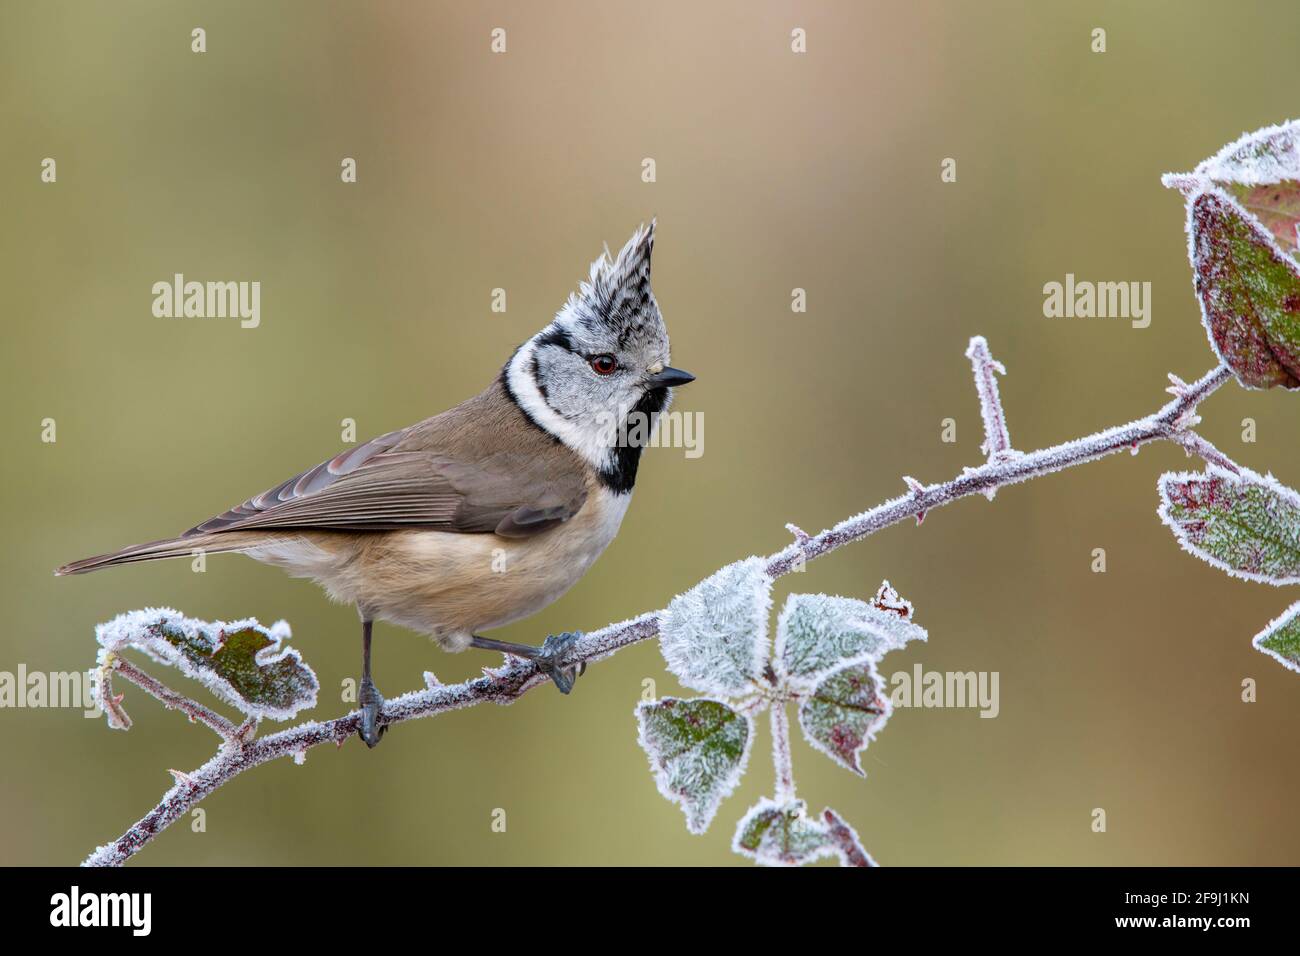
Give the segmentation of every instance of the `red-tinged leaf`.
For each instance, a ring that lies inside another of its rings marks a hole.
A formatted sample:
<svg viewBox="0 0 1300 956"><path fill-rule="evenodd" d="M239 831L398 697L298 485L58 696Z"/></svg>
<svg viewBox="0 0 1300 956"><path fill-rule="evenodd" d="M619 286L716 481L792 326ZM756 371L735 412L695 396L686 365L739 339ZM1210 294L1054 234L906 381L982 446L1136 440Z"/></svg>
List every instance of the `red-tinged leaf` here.
<svg viewBox="0 0 1300 956"><path fill-rule="evenodd" d="M1272 479L1243 468L1238 475L1214 468L1202 473L1169 473L1162 475L1158 484L1161 501L1158 513L1187 551L1234 576L1277 585L1300 583L1300 495Z"/></svg>
<svg viewBox="0 0 1300 956"><path fill-rule="evenodd" d="M1189 203L1190 254L1205 324L1213 348L1242 384L1250 388L1300 387L1300 268L1278 246L1261 225L1234 200L1215 188L1200 193Z"/></svg>
<svg viewBox="0 0 1300 956"><path fill-rule="evenodd" d="M798 713L800 725L808 742L857 775L864 775L857 756L884 725L890 713L890 702L881 692L881 680L871 662L850 665L832 672L817 684L812 693L801 701Z"/></svg>

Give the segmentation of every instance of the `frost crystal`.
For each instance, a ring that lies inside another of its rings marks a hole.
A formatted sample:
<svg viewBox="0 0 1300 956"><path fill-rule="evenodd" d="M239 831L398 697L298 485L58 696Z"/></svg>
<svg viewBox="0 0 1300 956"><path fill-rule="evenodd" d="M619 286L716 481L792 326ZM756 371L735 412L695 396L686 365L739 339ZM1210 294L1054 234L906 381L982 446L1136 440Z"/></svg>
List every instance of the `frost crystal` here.
<svg viewBox="0 0 1300 956"><path fill-rule="evenodd" d="M911 621L911 605L900 598L886 582L873 603L842 597L819 594L797 594L789 596L778 619L776 643L776 658L784 673L804 685L817 681L827 671L851 662L878 660L888 651L900 648L912 640L926 640L926 631Z"/></svg>
<svg viewBox="0 0 1300 956"><path fill-rule="evenodd" d="M733 851L756 860L760 864L776 866L799 866L826 856L842 855L826 825L807 816L805 803L801 800L780 804L765 797L749 810L739 823L733 841Z"/></svg>
<svg viewBox="0 0 1300 956"><path fill-rule="evenodd" d="M697 835L706 831L723 799L731 793L746 767L753 736L752 720L721 701L702 698L688 700L667 698L638 705L636 713L640 728L639 743L647 754L660 792L669 800L680 804L686 816L688 829Z"/></svg>
<svg viewBox="0 0 1300 956"><path fill-rule="evenodd" d="M124 614L96 627L96 637L101 646L100 663L105 664L109 655L131 646L140 649L157 662L174 667L201 683L215 695L251 717L287 720L302 710L315 705L319 683L312 669L302 661L299 651L281 646L290 636L289 624L281 620L267 629L251 618L229 623L196 621L168 608L149 608Z"/></svg>
<svg viewBox="0 0 1300 956"><path fill-rule="evenodd" d="M771 606L771 578L767 575L763 559L752 557L723 568L671 602L663 614L660 625L660 647L669 669L685 686L722 697L742 694L761 676L769 651L767 621Z"/></svg>
<svg viewBox="0 0 1300 956"><path fill-rule="evenodd" d="M1300 495L1269 477L1241 468L1239 476L1211 466L1206 472L1165 473L1158 482L1161 503L1157 512L1185 550L1234 576L1277 585L1300 582Z"/></svg>
<svg viewBox="0 0 1300 956"><path fill-rule="evenodd" d="M891 709L888 699L880 693L882 682L874 664L869 661L835 670L819 682L810 694L801 701L798 713L800 725L806 738L813 746L850 771L865 777L857 756L886 723Z"/></svg>
<svg viewBox="0 0 1300 956"><path fill-rule="evenodd" d="M1265 630L1258 634L1252 641L1252 645L1258 650L1272 657L1290 670L1300 672L1300 601L1290 607L1278 618L1272 621Z"/></svg>

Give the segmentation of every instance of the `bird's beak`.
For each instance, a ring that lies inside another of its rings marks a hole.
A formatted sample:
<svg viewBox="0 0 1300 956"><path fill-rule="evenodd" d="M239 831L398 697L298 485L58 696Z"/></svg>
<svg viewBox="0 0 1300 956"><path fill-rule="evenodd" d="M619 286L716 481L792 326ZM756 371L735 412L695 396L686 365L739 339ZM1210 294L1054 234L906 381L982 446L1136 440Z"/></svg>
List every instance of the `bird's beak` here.
<svg viewBox="0 0 1300 956"><path fill-rule="evenodd" d="M671 367L664 367L661 371L651 376L645 381L650 388L662 388L683 386L695 380L695 376L683 370Z"/></svg>

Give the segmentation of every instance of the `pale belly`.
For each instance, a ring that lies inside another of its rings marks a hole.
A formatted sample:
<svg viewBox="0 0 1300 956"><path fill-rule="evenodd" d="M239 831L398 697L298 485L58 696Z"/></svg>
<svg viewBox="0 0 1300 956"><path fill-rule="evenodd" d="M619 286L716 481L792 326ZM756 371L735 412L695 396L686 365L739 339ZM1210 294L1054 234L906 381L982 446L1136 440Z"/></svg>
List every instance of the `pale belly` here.
<svg viewBox="0 0 1300 956"><path fill-rule="evenodd" d="M256 558L318 581L335 600L356 604L364 617L391 622L432 636L448 650L464 650L473 634L508 624L531 615L559 598L581 578L616 535L631 495L612 495L602 490L590 496L584 508L568 522L531 538L507 539L491 534L463 534L418 530L339 535L312 533L249 553Z"/></svg>

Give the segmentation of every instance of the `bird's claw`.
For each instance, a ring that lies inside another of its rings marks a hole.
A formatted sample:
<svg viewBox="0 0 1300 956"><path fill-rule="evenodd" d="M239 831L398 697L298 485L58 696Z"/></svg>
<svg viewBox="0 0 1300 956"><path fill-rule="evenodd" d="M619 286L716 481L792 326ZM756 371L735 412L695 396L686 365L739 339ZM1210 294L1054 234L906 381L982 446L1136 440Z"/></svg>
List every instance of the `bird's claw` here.
<svg viewBox="0 0 1300 956"><path fill-rule="evenodd" d="M359 688L358 701L361 706L361 717L358 728L358 735L368 747L372 749L377 746L387 730L387 725L378 726L378 718L386 700L368 677L363 677Z"/></svg>
<svg viewBox="0 0 1300 956"><path fill-rule="evenodd" d="M567 665L561 663L565 655L581 635L581 632L564 632L558 635L548 635L534 660L539 670L551 678L560 692L566 695L570 693L577 678L585 672L585 662Z"/></svg>

